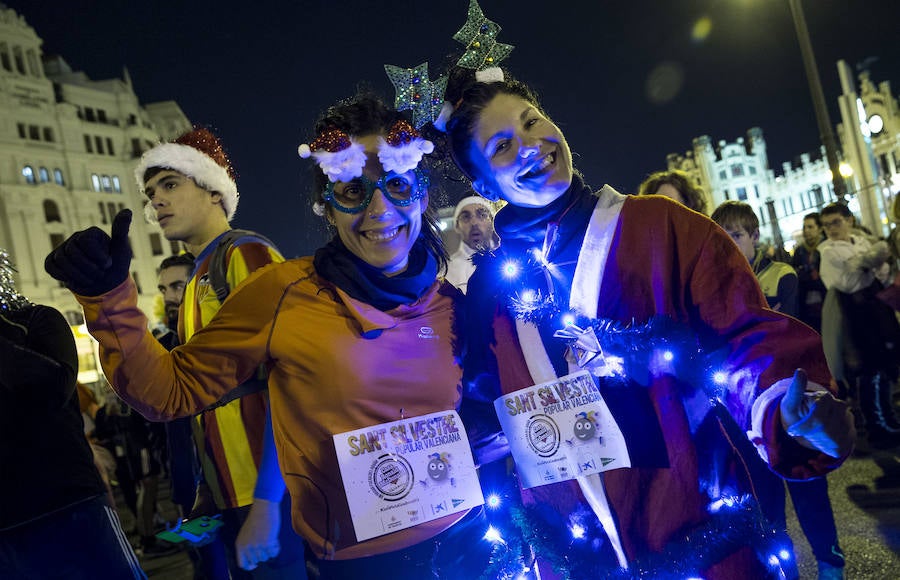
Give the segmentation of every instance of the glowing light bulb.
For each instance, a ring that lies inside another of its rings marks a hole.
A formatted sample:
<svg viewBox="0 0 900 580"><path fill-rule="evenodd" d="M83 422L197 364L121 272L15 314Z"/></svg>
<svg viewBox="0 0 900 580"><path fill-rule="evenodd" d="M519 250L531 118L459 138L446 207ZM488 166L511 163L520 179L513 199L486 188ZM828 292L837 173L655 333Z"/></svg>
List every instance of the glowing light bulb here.
<svg viewBox="0 0 900 580"><path fill-rule="evenodd" d="M572 314L567 314L562 317L562 321L565 327L566 326L573 326L575 323L575 316Z"/></svg>
<svg viewBox="0 0 900 580"><path fill-rule="evenodd" d="M784 549L781 549L778 554L779 558L783 561L787 561L791 558L791 554L788 550Z"/></svg>
<svg viewBox="0 0 900 580"><path fill-rule="evenodd" d="M492 526L489 526L483 538L493 543L505 543L500 533L497 529Z"/></svg>
<svg viewBox="0 0 900 580"><path fill-rule="evenodd" d="M777 556L773 554L768 558L768 561L771 566L775 566L780 564L780 562Z"/></svg>
<svg viewBox="0 0 900 580"><path fill-rule="evenodd" d="M512 260L509 260L503 264L502 269L503 274L505 278L511 279L517 277L519 273L519 266L517 262Z"/></svg>
<svg viewBox="0 0 900 580"><path fill-rule="evenodd" d="M571 532L574 539L580 539L584 538L586 531L583 526L578 524L574 524L571 528Z"/></svg>
<svg viewBox="0 0 900 580"><path fill-rule="evenodd" d="M674 359L674 355L672 351L663 351L663 359L668 362L672 361Z"/></svg>
<svg viewBox="0 0 900 580"><path fill-rule="evenodd" d="M717 371L713 376L713 380L716 384L720 385L724 385L727 381L727 374L722 371Z"/></svg>
<svg viewBox="0 0 900 580"><path fill-rule="evenodd" d="M536 293L532 290L528 289L523 291L520 295L521 301L527 303L533 303L536 299Z"/></svg>
<svg viewBox="0 0 900 580"><path fill-rule="evenodd" d="M495 509L499 507L501 503L500 497L496 494L492 494L488 496L486 502L489 508Z"/></svg>

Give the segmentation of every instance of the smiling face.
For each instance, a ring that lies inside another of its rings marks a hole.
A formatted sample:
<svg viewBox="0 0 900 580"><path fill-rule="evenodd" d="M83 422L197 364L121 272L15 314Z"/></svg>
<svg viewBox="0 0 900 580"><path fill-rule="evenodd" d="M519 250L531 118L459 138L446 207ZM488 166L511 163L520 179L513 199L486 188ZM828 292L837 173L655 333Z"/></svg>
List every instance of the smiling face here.
<svg viewBox="0 0 900 580"><path fill-rule="evenodd" d="M475 124L468 153L475 170L473 187L487 198L501 197L511 204L522 207L544 207L560 197L569 188L573 175L571 152L561 131L532 105L521 97L500 93L488 103Z"/></svg>
<svg viewBox="0 0 900 580"><path fill-rule="evenodd" d="M145 184L145 192L154 211L158 222L167 240L183 241L190 247L203 247L217 235L229 227L222 205L222 196L218 193L208 191L200 187L189 177L176 171L166 169L152 176Z"/></svg>
<svg viewBox="0 0 900 580"><path fill-rule="evenodd" d="M345 247L356 256L386 275L398 274L406 269L410 250L419 236L422 226L422 215L428 204L428 194L404 207L394 205L381 189L376 187L368 206L363 210L353 214L336 210L332 205L327 206L328 215ZM378 159L378 135L368 135L356 139L365 149L368 159L363 171L363 176L374 183L381 179L385 171ZM335 191L343 191L345 184L335 183ZM415 181L414 171L402 175Z"/></svg>

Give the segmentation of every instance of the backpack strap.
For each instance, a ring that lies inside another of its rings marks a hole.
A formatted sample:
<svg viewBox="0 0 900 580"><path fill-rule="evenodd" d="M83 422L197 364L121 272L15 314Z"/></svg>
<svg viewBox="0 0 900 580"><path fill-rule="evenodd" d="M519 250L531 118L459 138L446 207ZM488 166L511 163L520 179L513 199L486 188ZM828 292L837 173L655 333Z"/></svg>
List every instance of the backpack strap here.
<svg viewBox="0 0 900 580"><path fill-rule="evenodd" d="M230 287L227 280L228 262L228 252L239 239L251 238L275 249L275 244L265 236L249 230L237 229L232 229L223 234L211 257L208 272L208 279L220 303L224 302L230 293Z"/></svg>

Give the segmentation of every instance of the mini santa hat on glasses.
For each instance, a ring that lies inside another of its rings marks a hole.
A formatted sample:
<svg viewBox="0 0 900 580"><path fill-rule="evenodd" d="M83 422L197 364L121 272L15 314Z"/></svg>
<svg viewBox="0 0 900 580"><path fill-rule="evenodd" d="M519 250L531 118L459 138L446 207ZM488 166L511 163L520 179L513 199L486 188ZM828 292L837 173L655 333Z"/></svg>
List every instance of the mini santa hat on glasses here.
<svg viewBox="0 0 900 580"><path fill-rule="evenodd" d="M206 128L197 128L182 135L170 143L162 143L144 153L135 170L135 176L140 193L144 193L144 174L150 168L156 167L174 170L192 179L202 188L220 194L227 219L231 220L237 208L239 197L231 164L218 138ZM144 212L150 215L156 212Z"/></svg>

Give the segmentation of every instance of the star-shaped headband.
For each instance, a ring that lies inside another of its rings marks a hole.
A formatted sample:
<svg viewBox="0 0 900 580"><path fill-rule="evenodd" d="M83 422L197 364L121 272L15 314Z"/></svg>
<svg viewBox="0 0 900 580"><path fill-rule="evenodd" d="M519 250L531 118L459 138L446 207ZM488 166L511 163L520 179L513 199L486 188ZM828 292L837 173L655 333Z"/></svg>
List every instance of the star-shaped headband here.
<svg viewBox="0 0 900 580"><path fill-rule="evenodd" d="M396 91L395 106L397 111L413 110L413 123L417 129L436 118L440 111L447 84L447 76L442 76L433 81L428 78L428 63L426 62L412 68L404 68L386 64L384 68Z"/></svg>
<svg viewBox="0 0 900 580"><path fill-rule="evenodd" d="M456 62L459 66L479 71L498 66L500 62L507 58L514 47L510 45L497 42L496 39L501 29L498 24L486 18L476 0L470 0L467 20L463 27L452 37L466 47L465 54Z"/></svg>

